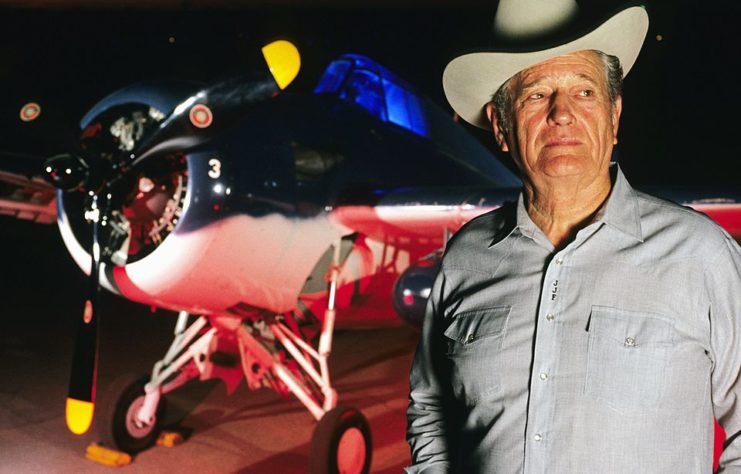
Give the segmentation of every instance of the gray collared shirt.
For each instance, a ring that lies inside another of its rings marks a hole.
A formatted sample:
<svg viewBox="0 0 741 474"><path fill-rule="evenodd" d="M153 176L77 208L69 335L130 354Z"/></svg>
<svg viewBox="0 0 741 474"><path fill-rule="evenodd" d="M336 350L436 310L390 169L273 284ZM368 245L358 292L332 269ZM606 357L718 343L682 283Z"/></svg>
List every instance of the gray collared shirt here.
<svg viewBox="0 0 741 474"><path fill-rule="evenodd" d="M518 203L473 219L451 239L429 300L423 333L412 368L408 428L413 463L406 472L515 473L710 473L713 448L713 417L717 418L730 436L741 431L741 381L741 252L735 241L705 215L633 190L617 167L613 167L614 183L609 197L591 224L580 230L571 243L558 252L528 216L521 195ZM741 439L727 446L720 460L725 472L741 472Z"/></svg>

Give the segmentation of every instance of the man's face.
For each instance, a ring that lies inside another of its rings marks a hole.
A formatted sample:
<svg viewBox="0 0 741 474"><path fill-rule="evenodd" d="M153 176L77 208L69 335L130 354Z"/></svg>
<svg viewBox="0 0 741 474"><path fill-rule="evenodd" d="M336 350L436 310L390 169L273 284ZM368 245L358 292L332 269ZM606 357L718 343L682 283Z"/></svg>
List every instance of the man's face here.
<svg viewBox="0 0 741 474"><path fill-rule="evenodd" d="M604 63L596 53L589 51L581 51L551 59L520 72L510 82L512 101L512 130L504 131L499 128L497 121L493 119L493 129L496 139L503 151L509 151L529 182L537 188L544 188L568 181L580 187L585 187L609 176L608 170L613 144L618 143L616 138L621 107L621 97L616 98L614 106L610 103ZM487 111L492 118L491 106L487 106Z"/></svg>

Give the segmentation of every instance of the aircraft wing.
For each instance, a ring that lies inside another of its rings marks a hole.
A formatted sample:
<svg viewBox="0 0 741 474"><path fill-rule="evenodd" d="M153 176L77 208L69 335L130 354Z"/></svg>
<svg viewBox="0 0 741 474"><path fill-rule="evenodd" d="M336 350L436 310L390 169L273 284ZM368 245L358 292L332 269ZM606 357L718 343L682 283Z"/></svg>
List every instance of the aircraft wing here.
<svg viewBox="0 0 741 474"><path fill-rule="evenodd" d="M0 128L4 132L0 138L0 215L7 215L40 223L52 223L56 221L55 189L42 178L46 158L74 148L74 140L77 135L75 123L67 119L67 114L61 112L66 109L55 101L47 99L43 91L32 93L26 90L10 90L7 95L12 98L0 107Z"/></svg>
<svg viewBox="0 0 741 474"><path fill-rule="evenodd" d="M468 187L423 187L372 192L375 198L355 199L344 203L341 199L339 205L332 210L331 217L334 222L377 241L393 243L396 247L403 248L418 246L442 246L445 238L452 234L473 217L497 208L509 201L516 201L520 189L499 189Z"/></svg>
<svg viewBox="0 0 741 474"><path fill-rule="evenodd" d="M0 214L47 224L56 222L56 210L55 189L48 183L41 178L45 158L27 155L3 153L0 157Z"/></svg>
<svg viewBox="0 0 741 474"><path fill-rule="evenodd" d="M73 150L76 138L79 134L75 122L68 119L75 113L66 113L67 107L48 97L50 94L44 91L30 91L23 85L8 91L0 102L0 130L4 131L0 139L0 215L7 215L22 219L26 219L45 224L55 222L57 214L55 199L55 189L41 177L46 159L63 151Z"/></svg>
<svg viewBox="0 0 741 474"><path fill-rule="evenodd" d="M417 245L442 245L444 234L455 232L470 219L501 206L506 202L517 200L519 189L459 188L446 188L434 187L379 191L375 191L375 199L366 198L339 204L331 213L333 221L354 231L366 235L375 240L389 242L403 249ZM741 242L741 193L732 189L699 189L658 187L646 189L648 193L677 203L707 214L737 240Z"/></svg>
<svg viewBox="0 0 741 474"><path fill-rule="evenodd" d="M725 188L720 186L706 187L657 187L639 188L648 193L677 203L703 213L707 215L727 231L737 242L741 242L741 192L735 188Z"/></svg>

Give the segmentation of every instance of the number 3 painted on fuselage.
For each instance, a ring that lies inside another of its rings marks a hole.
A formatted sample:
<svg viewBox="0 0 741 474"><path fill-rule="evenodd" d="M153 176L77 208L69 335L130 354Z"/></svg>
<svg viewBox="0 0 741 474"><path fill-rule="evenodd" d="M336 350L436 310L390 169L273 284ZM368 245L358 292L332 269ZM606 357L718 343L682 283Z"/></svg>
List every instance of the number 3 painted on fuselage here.
<svg viewBox="0 0 741 474"><path fill-rule="evenodd" d="M213 179L219 178L221 174L221 162L218 158L213 158L208 161L208 165L210 166L210 170L208 172L208 176Z"/></svg>

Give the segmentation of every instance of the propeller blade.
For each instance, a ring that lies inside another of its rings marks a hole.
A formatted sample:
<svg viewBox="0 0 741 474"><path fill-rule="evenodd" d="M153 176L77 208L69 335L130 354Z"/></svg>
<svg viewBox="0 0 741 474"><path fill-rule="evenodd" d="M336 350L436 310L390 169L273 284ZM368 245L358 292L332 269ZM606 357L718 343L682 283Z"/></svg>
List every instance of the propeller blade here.
<svg viewBox="0 0 741 474"><path fill-rule="evenodd" d="M119 158L120 169L135 165L153 153L168 150L180 150L194 146L211 138L233 124L244 113L244 109L277 95L294 81L300 69L300 55L293 43L283 40L279 40L262 47L262 53L267 66L266 70L253 72L252 74L231 78L217 82L195 93L176 106L167 118L163 120L156 131L141 141L133 151L123 153Z"/></svg>
<svg viewBox="0 0 741 474"><path fill-rule="evenodd" d="M74 351L66 408L66 422L70 431L79 435L87 432L92 423L94 413L98 356L98 325L99 277L101 253L99 236L101 223L105 218L106 213L101 211L98 194L93 194L90 215L92 227L92 263L89 278L88 297L85 302L82 319L79 323ZM107 209L107 205L103 205L103 209Z"/></svg>
<svg viewBox="0 0 741 474"><path fill-rule="evenodd" d="M220 81L200 90L183 101L153 130L135 145L134 149L125 151L111 161L92 156L79 148L75 154L68 153L52 157L46 161L44 178L59 190L81 190L98 192L102 189L110 189L127 176L141 162L154 153L183 150L207 141L230 126L244 114L244 109L277 95L294 80L300 70L300 55L293 44L283 39L264 46L262 50L267 69L252 74Z"/></svg>
<svg viewBox="0 0 741 474"><path fill-rule="evenodd" d="M291 42L284 40L277 40L263 47L261 51L271 73L276 83L281 90L286 88L295 78L298 74L301 62L299 53L296 47Z"/></svg>

